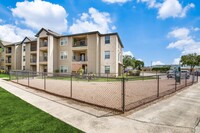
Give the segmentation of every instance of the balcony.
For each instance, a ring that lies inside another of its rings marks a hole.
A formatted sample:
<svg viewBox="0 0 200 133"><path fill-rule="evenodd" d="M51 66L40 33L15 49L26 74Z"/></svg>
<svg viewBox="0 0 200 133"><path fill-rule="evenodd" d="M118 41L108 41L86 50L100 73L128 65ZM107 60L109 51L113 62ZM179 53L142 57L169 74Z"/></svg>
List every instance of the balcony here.
<svg viewBox="0 0 200 133"><path fill-rule="evenodd" d="M5 61L6 65L11 65L11 59L9 59Z"/></svg>
<svg viewBox="0 0 200 133"><path fill-rule="evenodd" d="M73 56L72 59L73 62L84 62L88 61L87 56Z"/></svg>
<svg viewBox="0 0 200 133"><path fill-rule="evenodd" d="M6 54L11 54L12 52L12 50L11 49L7 49L6 52Z"/></svg>
<svg viewBox="0 0 200 133"><path fill-rule="evenodd" d="M30 51L33 52L31 51L36 51L37 49L37 47L35 46L31 46Z"/></svg>
<svg viewBox="0 0 200 133"><path fill-rule="evenodd" d="M48 46L48 42L40 42L40 47L47 47Z"/></svg>
<svg viewBox="0 0 200 133"><path fill-rule="evenodd" d="M40 42L40 50L47 51L48 43L49 42Z"/></svg>
<svg viewBox="0 0 200 133"><path fill-rule="evenodd" d="M40 56L39 60L40 64L47 64L48 58L45 56Z"/></svg>
<svg viewBox="0 0 200 133"><path fill-rule="evenodd" d="M37 59L35 58L31 58L30 61L31 66L32 65L36 65Z"/></svg>

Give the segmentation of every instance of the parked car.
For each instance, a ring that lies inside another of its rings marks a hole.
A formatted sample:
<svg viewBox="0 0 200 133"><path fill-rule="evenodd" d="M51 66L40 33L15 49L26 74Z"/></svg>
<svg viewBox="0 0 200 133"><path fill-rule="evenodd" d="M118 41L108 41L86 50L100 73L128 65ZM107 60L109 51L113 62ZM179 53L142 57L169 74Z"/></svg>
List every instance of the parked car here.
<svg viewBox="0 0 200 133"><path fill-rule="evenodd" d="M174 70L170 70L168 71L167 72L167 78L174 78L175 76L175 71Z"/></svg>
<svg viewBox="0 0 200 133"><path fill-rule="evenodd" d="M181 73L177 72L176 71L176 74L174 70L169 70L167 73L167 78L175 78L175 74L178 78L179 75L181 78L185 78L189 79L190 78L190 74L188 70L181 70Z"/></svg>
<svg viewBox="0 0 200 133"><path fill-rule="evenodd" d="M200 76L200 70L198 70L195 72L195 76Z"/></svg>
<svg viewBox="0 0 200 133"><path fill-rule="evenodd" d="M181 78L184 78L189 79L190 77L190 72L187 70L181 70Z"/></svg>

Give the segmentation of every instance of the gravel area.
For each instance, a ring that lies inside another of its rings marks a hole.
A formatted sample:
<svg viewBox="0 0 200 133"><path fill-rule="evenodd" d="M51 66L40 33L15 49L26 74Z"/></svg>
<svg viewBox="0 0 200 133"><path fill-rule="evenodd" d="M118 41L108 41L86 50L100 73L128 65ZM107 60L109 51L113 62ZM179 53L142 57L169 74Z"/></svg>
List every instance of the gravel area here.
<svg viewBox="0 0 200 133"><path fill-rule="evenodd" d="M89 81L91 82L74 80L73 79L72 84L70 80L53 79L46 79L46 81L45 80L40 77L30 78L29 79L29 86L59 95L69 97L72 95L72 98L97 105L104 106L110 108L121 110L122 108L122 82L120 81L108 82L97 82ZM150 79L148 80L127 80L125 83L125 101L126 109L128 110L133 108L144 103L152 100L157 98L158 88L158 80L156 79ZM171 93L175 91L175 80L171 78L171 79L166 78L166 76L161 76L159 79L159 96L163 96ZM177 89L180 89L184 87L186 83L185 80L181 80L181 83L176 85ZM18 83L26 85L28 85L28 79L26 78L18 80ZM190 85L192 82L192 75L187 81L187 85ZM17 79L12 81L17 82ZM71 87L72 86L72 93L71 91Z"/></svg>

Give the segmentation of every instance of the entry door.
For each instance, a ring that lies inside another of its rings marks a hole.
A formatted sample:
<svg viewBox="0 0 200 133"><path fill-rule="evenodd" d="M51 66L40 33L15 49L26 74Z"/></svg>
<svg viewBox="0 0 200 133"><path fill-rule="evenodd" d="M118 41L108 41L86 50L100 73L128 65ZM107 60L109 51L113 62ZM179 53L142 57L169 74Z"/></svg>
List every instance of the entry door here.
<svg viewBox="0 0 200 133"><path fill-rule="evenodd" d="M85 61L85 53L81 53L80 56L80 61Z"/></svg>

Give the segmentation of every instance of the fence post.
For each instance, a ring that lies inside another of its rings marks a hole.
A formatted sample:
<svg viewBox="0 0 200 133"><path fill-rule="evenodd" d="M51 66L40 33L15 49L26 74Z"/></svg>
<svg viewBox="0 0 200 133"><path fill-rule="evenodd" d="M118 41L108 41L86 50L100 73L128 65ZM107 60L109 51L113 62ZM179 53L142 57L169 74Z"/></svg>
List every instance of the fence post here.
<svg viewBox="0 0 200 133"><path fill-rule="evenodd" d="M17 78L17 84L18 82L18 72L16 72Z"/></svg>
<svg viewBox="0 0 200 133"><path fill-rule="evenodd" d="M42 74L44 79L44 89L46 92L46 79L44 71Z"/></svg>
<svg viewBox="0 0 200 133"><path fill-rule="evenodd" d="M108 72L107 74L107 83L108 81Z"/></svg>
<svg viewBox="0 0 200 133"><path fill-rule="evenodd" d="M185 74L185 88L187 85L187 71Z"/></svg>
<svg viewBox="0 0 200 133"><path fill-rule="evenodd" d="M28 88L29 86L29 79L30 73L29 75L30 72L28 70Z"/></svg>
<svg viewBox="0 0 200 133"><path fill-rule="evenodd" d="M70 96L72 99L72 73L70 76Z"/></svg>
<svg viewBox="0 0 200 133"><path fill-rule="evenodd" d="M122 81L122 111L124 114L125 110L125 78L123 76Z"/></svg>
<svg viewBox="0 0 200 133"><path fill-rule="evenodd" d="M175 78L175 91L177 91L177 87L176 76L176 72L174 78L175 76L174 80Z"/></svg>
<svg viewBox="0 0 200 133"><path fill-rule="evenodd" d="M157 75L157 97L159 97L159 75Z"/></svg>
<svg viewBox="0 0 200 133"><path fill-rule="evenodd" d="M11 70L9 73L9 79L11 82Z"/></svg>
<svg viewBox="0 0 200 133"><path fill-rule="evenodd" d="M194 77L195 73L193 73L192 78L192 84L194 84L194 83L195 75Z"/></svg>

